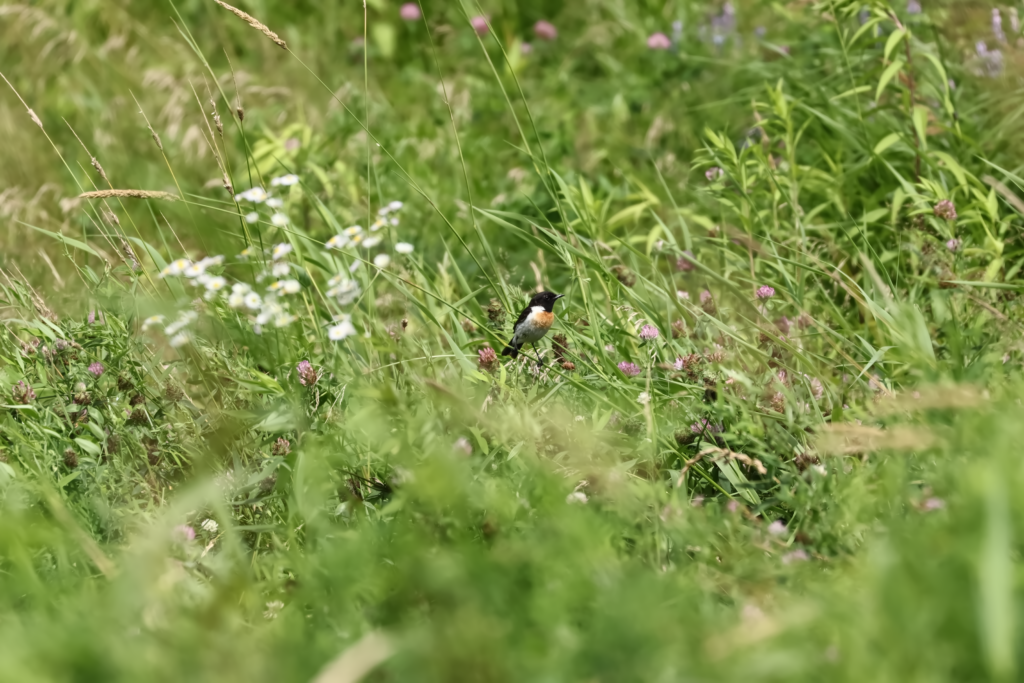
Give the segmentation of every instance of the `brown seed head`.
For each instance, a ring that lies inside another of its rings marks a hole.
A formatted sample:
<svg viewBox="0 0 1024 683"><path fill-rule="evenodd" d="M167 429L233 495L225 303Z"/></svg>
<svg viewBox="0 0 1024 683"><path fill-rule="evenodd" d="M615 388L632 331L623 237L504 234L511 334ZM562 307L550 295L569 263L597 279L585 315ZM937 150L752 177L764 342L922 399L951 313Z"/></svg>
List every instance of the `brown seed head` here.
<svg viewBox="0 0 1024 683"><path fill-rule="evenodd" d="M247 13L232 6L220 0L214 0L217 4L233 13L237 16L245 21L253 28L260 31L269 38L276 44L283 49L287 49L286 42L266 26Z"/></svg>
<svg viewBox="0 0 1024 683"><path fill-rule="evenodd" d="M177 196L167 192L127 189L112 189L88 192L81 193L78 198L83 199L102 199L118 197L128 198L155 199L171 201L178 200Z"/></svg>

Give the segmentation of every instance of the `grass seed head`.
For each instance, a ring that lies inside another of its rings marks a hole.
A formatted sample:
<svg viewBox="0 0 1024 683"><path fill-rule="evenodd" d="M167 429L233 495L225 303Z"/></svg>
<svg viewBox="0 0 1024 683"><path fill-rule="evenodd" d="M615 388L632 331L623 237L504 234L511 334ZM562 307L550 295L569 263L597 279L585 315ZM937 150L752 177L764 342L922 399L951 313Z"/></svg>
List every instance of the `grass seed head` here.
<svg viewBox="0 0 1024 683"><path fill-rule="evenodd" d="M218 5L231 12L246 22L255 29L261 32L281 48L287 50L287 43L266 26L250 15L245 12L230 5L220 0L214 0Z"/></svg>

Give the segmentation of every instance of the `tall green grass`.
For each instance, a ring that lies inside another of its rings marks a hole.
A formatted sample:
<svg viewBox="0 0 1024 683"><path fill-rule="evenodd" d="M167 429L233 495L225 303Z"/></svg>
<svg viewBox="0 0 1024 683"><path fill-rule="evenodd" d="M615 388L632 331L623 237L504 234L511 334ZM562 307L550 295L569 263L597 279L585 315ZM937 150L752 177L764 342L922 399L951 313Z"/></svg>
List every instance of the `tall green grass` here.
<svg viewBox="0 0 1024 683"><path fill-rule="evenodd" d="M110 189L167 191L168 200L112 196L65 201L63 223L38 203L9 200L11 243L1 283L7 333L0 342L0 383L9 394L0 426L1 678L12 679L395 680L1013 680L1018 672L1016 504L1020 385L1020 172L1011 131L1016 96L961 55L944 9L917 15L884 3L827 2L797 11L752 2L729 13L700 3L566 6L556 18L561 35L524 56L522 43L544 8L525 2L504 7L424 6L424 23L401 23L392 4L362 8L245 7L289 43L286 52L213 3L168 6L163 25L139 8L101 13L105 29L61 3L6 11L8 32L48 10L60 19L9 44L21 61L7 79L43 125L19 111L18 170L27 179L45 143L61 196ZM145 118L68 120L80 139L57 125L83 89L35 88L29 46L59 25L81 27L57 54L98 93L109 89ZM531 292L544 287L564 294L552 340L540 344L545 364L491 360ZM118 29L131 30L137 65L109 80ZM672 33L672 20L684 22L672 50L647 49L650 32ZM258 185L281 201L277 208L239 196ZM489 31L476 35L469 19L488 12ZM122 87L154 63L139 92ZM1016 36L1002 48L1012 69Z"/></svg>

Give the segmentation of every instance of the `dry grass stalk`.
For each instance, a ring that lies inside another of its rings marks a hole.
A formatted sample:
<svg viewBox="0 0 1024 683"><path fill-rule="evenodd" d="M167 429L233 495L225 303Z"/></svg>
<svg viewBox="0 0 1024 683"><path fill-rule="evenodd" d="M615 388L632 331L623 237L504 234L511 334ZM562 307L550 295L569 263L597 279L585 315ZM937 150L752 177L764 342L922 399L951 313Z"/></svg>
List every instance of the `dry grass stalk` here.
<svg viewBox="0 0 1024 683"><path fill-rule="evenodd" d="M965 410L977 408L985 403L988 398L987 392L970 385L955 385L951 386L938 386L922 387L917 390L877 402L871 411L879 415L885 415L897 413L911 413L928 410Z"/></svg>
<svg viewBox="0 0 1024 683"><path fill-rule="evenodd" d="M164 150L161 139L157 132L155 131L151 125L148 125L151 135L160 151Z"/></svg>
<svg viewBox="0 0 1024 683"><path fill-rule="evenodd" d="M141 267L133 249L128 241L124 238L120 238L121 250L125 263L134 271L139 271Z"/></svg>
<svg viewBox="0 0 1024 683"><path fill-rule="evenodd" d="M111 185L111 184L103 168L100 163L96 157L92 157L91 162L93 166L96 170L102 179L107 185Z"/></svg>
<svg viewBox="0 0 1024 683"><path fill-rule="evenodd" d="M167 192L125 189L111 189L81 193L79 199L102 199L118 197L148 199L157 199L171 201L179 200L177 196Z"/></svg>
<svg viewBox="0 0 1024 683"><path fill-rule="evenodd" d="M256 29L260 31L281 48L287 49L286 42L266 26L247 13L232 6L220 0L213 0L220 6L230 11Z"/></svg>
<svg viewBox="0 0 1024 683"><path fill-rule="evenodd" d="M937 440L933 434L925 429L906 425L898 425L887 429L847 423L826 425L819 433L817 444L819 452L839 455L862 455L879 450L908 451L924 450L936 444Z"/></svg>
<svg viewBox="0 0 1024 683"><path fill-rule="evenodd" d="M234 196L235 192L233 186L229 177L226 172L223 175L223 185L229 195Z"/></svg>

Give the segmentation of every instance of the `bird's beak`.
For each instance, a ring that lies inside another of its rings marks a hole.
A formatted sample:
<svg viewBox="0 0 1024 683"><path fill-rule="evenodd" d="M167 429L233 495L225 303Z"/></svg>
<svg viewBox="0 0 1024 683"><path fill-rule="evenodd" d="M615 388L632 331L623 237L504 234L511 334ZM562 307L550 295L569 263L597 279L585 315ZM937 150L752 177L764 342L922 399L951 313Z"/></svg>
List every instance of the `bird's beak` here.
<svg viewBox="0 0 1024 683"><path fill-rule="evenodd" d="M557 300L562 298L566 295L560 294L559 294L555 296L555 300Z"/></svg>

